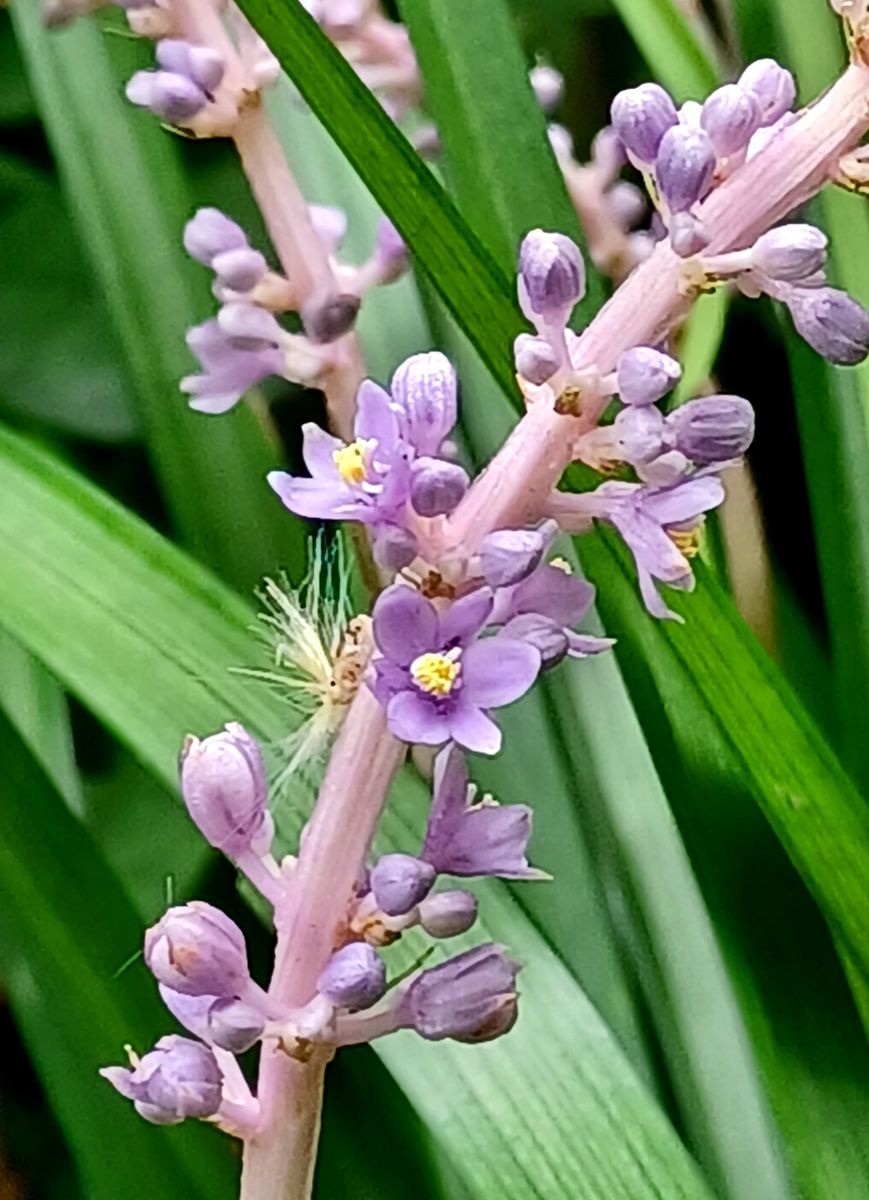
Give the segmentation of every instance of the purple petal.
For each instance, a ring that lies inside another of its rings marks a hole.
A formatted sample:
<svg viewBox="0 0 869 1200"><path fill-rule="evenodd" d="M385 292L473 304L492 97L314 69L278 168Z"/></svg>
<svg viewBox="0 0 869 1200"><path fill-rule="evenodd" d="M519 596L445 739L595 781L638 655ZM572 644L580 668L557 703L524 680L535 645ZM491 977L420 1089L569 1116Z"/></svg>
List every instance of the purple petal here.
<svg viewBox="0 0 869 1200"><path fill-rule="evenodd" d="M578 658L582 658L600 653L610 649L615 645L616 639L575 633L567 630L568 656Z"/></svg>
<svg viewBox="0 0 869 1200"><path fill-rule="evenodd" d="M437 868L444 873L461 876L486 875L517 879L539 876L539 872L530 867L525 856L531 833L532 811L528 806L515 804L506 806L483 804L467 811L464 816L460 835L449 848L448 859Z"/></svg>
<svg viewBox="0 0 869 1200"><path fill-rule="evenodd" d="M302 454L305 465L313 478L334 483L338 481L338 473L333 454L343 448L344 444L341 440L331 435L312 421L302 425L303 439Z"/></svg>
<svg viewBox="0 0 869 1200"><path fill-rule="evenodd" d="M435 705L412 692L406 691L393 697L387 707L387 716L390 729L395 736L406 742L429 745L440 745L449 739L451 731L449 709L438 709Z"/></svg>
<svg viewBox="0 0 869 1200"><path fill-rule="evenodd" d="M594 587L583 578L547 564L541 567L515 588L510 601L509 616L533 612L550 618L561 626L573 626L585 616L594 598Z"/></svg>
<svg viewBox="0 0 869 1200"><path fill-rule="evenodd" d="M468 787L468 772L465 758L458 746L450 745L439 753L434 763L433 796L421 857L431 862L438 869L443 848L456 834L461 825L467 803Z"/></svg>
<svg viewBox="0 0 869 1200"><path fill-rule="evenodd" d="M724 499L724 489L720 479L713 474L693 477L672 488L644 495L642 502L644 511L662 526L694 519L702 513L720 505Z"/></svg>
<svg viewBox="0 0 869 1200"><path fill-rule="evenodd" d="M610 519L624 539L633 554L638 566L656 578L668 582L672 582L684 576L688 568L687 561L659 524L644 512L626 510L615 510Z"/></svg>
<svg viewBox="0 0 869 1200"><path fill-rule="evenodd" d="M652 615L660 619L669 619L684 624L684 619L668 607L661 596L650 573L638 565L638 580L641 594L647 611Z"/></svg>
<svg viewBox="0 0 869 1200"><path fill-rule="evenodd" d="M315 519L347 519L364 520L369 516L368 507L357 498L351 490L341 483L329 483L319 480L293 476L285 472L273 471L268 474L267 481L288 509L297 515Z"/></svg>
<svg viewBox="0 0 869 1200"><path fill-rule="evenodd" d="M533 684L540 670L541 658L539 651L527 643L499 636L476 642L465 651L462 658L463 699L482 708L495 708L511 703L525 693Z"/></svg>
<svg viewBox="0 0 869 1200"><path fill-rule="evenodd" d="M371 380L364 380L357 393L357 410L354 427L354 433L357 438L376 440L379 449L388 453L393 449L398 439L398 420L390 405L390 398L386 391Z"/></svg>
<svg viewBox="0 0 869 1200"><path fill-rule="evenodd" d="M373 611L373 628L376 645L384 656L401 666L408 666L421 654L439 650L437 614L432 604L412 588L397 584L384 590L376 602Z"/></svg>
<svg viewBox="0 0 869 1200"><path fill-rule="evenodd" d="M466 645L485 625L491 613L493 605L493 594L489 588L482 587L455 601L440 618L439 627L439 645L446 647L457 644Z"/></svg>
<svg viewBox="0 0 869 1200"><path fill-rule="evenodd" d="M469 750L494 756L500 749L502 739L500 729L485 713L462 696L449 717L449 735L460 745Z"/></svg>

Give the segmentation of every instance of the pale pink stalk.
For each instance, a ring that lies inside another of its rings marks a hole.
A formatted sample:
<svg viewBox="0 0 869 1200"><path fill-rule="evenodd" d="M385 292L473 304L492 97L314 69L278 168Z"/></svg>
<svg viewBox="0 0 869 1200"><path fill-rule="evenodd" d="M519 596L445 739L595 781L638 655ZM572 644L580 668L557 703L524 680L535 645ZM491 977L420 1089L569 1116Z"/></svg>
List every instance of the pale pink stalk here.
<svg viewBox="0 0 869 1200"><path fill-rule="evenodd" d="M278 938L275 967L268 994L285 1008L301 1007L313 998L320 973L339 939L392 778L406 750L388 731L384 710L365 686L355 696L333 750L313 814L303 834L299 856L285 898L274 913ZM263 1047L257 1093L261 1108L260 1131L245 1143L241 1200L304 1200L310 1193L322 1095L323 1073L332 1051L317 1049L305 1064L295 1060L272 1044Z"/></svg>
<svg viewBox="0 0 869 1200"><path fill-rule="evenodd" d="M699 211L712 255L742 248L821 189L836 173L840 158L857 144L869 126L869 68L854 63L833 86L763 150L710 195ZM521 525L540 517L546 498L572 460L575 439L596 425L607 400L593 398L579 417L559 415L543 403L532 405L512 432L510 437L446 522L442 535L442 549L470 556L485 535L495 529ZM604 375L613 369L620 354L629 348L658 342L685 318L695 297L683 261L674 254L667 242L660 242L649 259L624 282L583 333L574 360L578 369L595 367Z"/></svg>

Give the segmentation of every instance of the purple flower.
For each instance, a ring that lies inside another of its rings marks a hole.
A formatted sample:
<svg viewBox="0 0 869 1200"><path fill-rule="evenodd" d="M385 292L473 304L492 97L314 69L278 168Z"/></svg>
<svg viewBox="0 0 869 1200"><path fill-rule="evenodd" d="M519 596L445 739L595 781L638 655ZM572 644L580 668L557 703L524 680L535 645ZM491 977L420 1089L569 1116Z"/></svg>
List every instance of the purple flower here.
<svg viewBox="0 0 869 1200"><path fill-rule="evenodd" d="M559 356L546 339L525 333L517 336L514 342L514 359L517 373L536 386L540 386L553 376L561 364Z"/></svg>
<svg viewBox="0 0 869 1200"><path fill-rule="evenodd" d="M201 87L186 75L170 71L138 71L130 79L126 88L126 97L136 106L147 108L162 120L170 124L178 125L192 118L203 109L208 102L208 97Z"/></svg>
<svg viewBox="0 0 869 1200"><path fill-rule="evenodd" d="M771 278L779 281L794 282L805 280L823 270L826 262L828 239L822 231L811 225L796 223L773 228L758 238L751 250L752 265Z"/></svg>
<svg viewBox="0 0 869 1200"><path fill-rule="evenodd" d="M666 419L667 430L674 448L695 464L702 465L720 464L739 457L747 451L754 437L754 410L746 399L734 395L711 395L692 400L674 410Z"/></svg>
<svg viewBox="0 0 869 1200"><path fill-rule="evenodd" d="M175 991L161 983L158 989L165 1005L179 1023L201 1040L235 1054L240 1054L253 1046L263 1034L265 1023L262 1013L247 1003L234 997L222 997L207 995L189 995Z"/></svg>
<svg viewBox="0 0 869 1200"><path fill-rule="evenodd" d="M181 765L181 779L184 801L190 817L210 844L231 858L235 858L249 850L257 839L268 840L267 783L261 749L255 739L239 724L231 723L223 731L201 740L191 736L186 740Z"/></svg>
<svg viewBox="0 0 869 1200"><path fill-rule="evenodd" d="M403 362L394 372L390 386L393 406L398 418L402 436L420 456L437 457L440 453L443 442L450 434L457 420L457 384L455 371L447 358L441 352L433 351L412 356Z"/></svg>
<svg viewBox="0 0 869 1200"><path fill-rule="evenodd" d="M612 103L611 112L612 126L625 147L640 163L648 165L654 162L662 139L667 130L678 123L678 115L674 104L668 93L656 83L645 83L636 88L625 90L617 94Z"/></svg>
<svg viewBox="0 0 869 1200"><path fill-rule="evenodd" d="M225 70L225 63L222 55L211 47L171 38L163 38L158 41L155 50L155 57L162 70L186 76L209 97L220 86Z"/></svg>
<svg viewBox="0 0 869 1200"><path fill-rule="evenodd" d="M411 588L395 584L380 595L373 609L374 638L382 657L376 661L375 695L386 709L392 733L406 742L439 745L451 739L471 750L494 755L501 746L501 734L487 711L515 701L531 687L541 667L540 655L534 647L504 636L475 640L491 615L493 600L490 589L481 588L454 602L440 614L433 604Z"/></svg>
<svg viewBox="0 0 869 1200"><path fill-rule="evenodd" d="M215 1115L220 1108L222 1097L222 1075L212 1051L200 1042L175 1035L160 1038L152 1051L145 1055L132 1070L120 1067L103 1068L100 1072L122 1096L133 1101L137 1112L152 1123L164 1125L176 1124L187 1118L207 1118Z"/></svg>
<svg viewBox="0 0 869 1200"><path fill-rule="evenodd" d="M520 303L526 315L535 325L539 321L563 324L572 309L585 293L585 270L581 252L574 242L564 235L536 229L526 234L520 246L518 266Z"/></svg>
<svg viewBox="0 0 869 1200"><path fill-rule="evenodd" d="M160 983L187 995L241 996L250 991L251 984L246 955L244 936L236 924L220 910L204 902L194 901L185 905L170 907L157 924L145 931L144 956L146 964Z"/></svg>
<svg viewBox="0 0 869 1200"><path fill-rule="evenodd" d="M188 254L197 261L207 266L211 266L215 256L248 247L247 236L241 227L214 207L203 207L198 210L184 228L183 243Z"/></svg>
<svg viewBox="0 0 869 1200"><path fill-rule="evenodd" d="M381 998L386 988L386 973L384 964L373 948L364 942L356 942L341 948L332 955L319 977L317 991L336 1007L358 1010L368 1008Z"/></svg>
<svg viewBox="0 0 869 1200"><path fill-rule="evenodd" d="M514 879L541 878L541 873L528 866L526 851L531 834L532 810L526 805L499 805L485 802L478 804L470 803L468 773L464 755L456 746L447 746L439 753L435 762L433 800L421 856L441 874L460 876L495 876Z"/></svg>
<svg viewBox="0 0 869 1200"><path fill-rule="evenodd" d="M303 458L312 477L296 477L284 472L271 472L267 480L288 509L298 515L315 519L352 520L367 524L402 524L403 513L409 496L411 451L400 437L399 423L386 392L371 381L365 381L359 389L354 430L355 440L347 445L311 422L303 426Z"/></svg>
<svg viewBox="0 0 869 1200"><path fill-rule="evenodd" d="M508 959L502 946L486 944L459 955L436 967L422 972L411 982L399 999L397 1017L401 1025L414 1028L423 1038L434 1041L450 1038L470 1042L488 1041L509 1031L517 1016L516 976L519 966Z"/></svg>
<svg viewBox="0 0 869 1200"><path fill-rule="evenodd" d="M797 331L817 353L829 361L841 365L855 365L863 361L869 352L869 314L866 309L844 291L829 287L793 287L785 298Z"/></svg>
<svg viewBox="0 0 869 1200"><path fill-rule="evenodd" d="M181 390L195 398L190 401L190 408L215 415L228 411L241 399L242 395L268 376L283 373L284 358L278 347L280 328L275 321L274 341L261 339L258 343L240 345L221 323L220 318L214 318L189 330L186 340L189 348L201 363L204 373L185 377L180 384ZM238 308L243 306L233 305L226 307Z"/></svg>
<svg viewBox="0 0 869 1200"><path fill-rule="evenodd" d="M598 487L592 496L601 503L598 516L613 525L621 535L635 559L641 593L648 612L660 618L681 619L666 606L655 586L655 581L685 590L693 589L694 581L690 563L680 547L679 542L690 552L694 549L691 536L699 527L702 515L720 504L724 498L724 489L717 474L698 472L694 476L683 477L666 486L652 487L629 483L609 482Z"/></svg>
<svg viewBox="0 0 869 1200"><path fill-rule="evenodd" d="M594 596L594 587L581 577L574 575L566 562L543 563L519 584L497 590L490 624L503 626L502 635L527 642L539 651L544 669L554 666L566 655L580 658L607 650L614 644L612 639L575 633L572 627L582 621L591 606Z"/></svg>

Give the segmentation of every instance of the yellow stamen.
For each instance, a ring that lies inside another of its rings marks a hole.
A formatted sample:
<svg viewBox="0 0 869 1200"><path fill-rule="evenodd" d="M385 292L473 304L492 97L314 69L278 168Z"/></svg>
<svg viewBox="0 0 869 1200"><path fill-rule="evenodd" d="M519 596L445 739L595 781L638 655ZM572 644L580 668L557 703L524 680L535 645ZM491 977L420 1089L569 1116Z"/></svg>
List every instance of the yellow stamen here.
<svg viewBox="0 0 869 1200"><path fill-rule="evenodd" d="M689 560L694 558L699 554L700 546L702 525L699 524L690 530L667 529L668 535L679 551Z"/></svg>
<svg viewBox="0 0 869 1200"><path fill-rule="evenodd" d="M371 447L371 442L362 439L358 439L353 442L333 452L333 460L337 467L339 475L347 483L359 485L364 483L368 451Z"/></svg>
<svg viewBox="0 0 869 1200"><path fill-rule="evenodd" d="M565 574L569 576L573 574L573 570L569 562L561 556L556 556L550 560L549 565L561 571Z"/></svg>
<svg viewBox="0 0 869 1200"><path fill-rule="evenodd" d="M462 652L458 647L445 654L431 652L420 655L411 663L410 670L415 683L421 690L433 695L444 696L450 693L461 670L459 659Z"/></svg>

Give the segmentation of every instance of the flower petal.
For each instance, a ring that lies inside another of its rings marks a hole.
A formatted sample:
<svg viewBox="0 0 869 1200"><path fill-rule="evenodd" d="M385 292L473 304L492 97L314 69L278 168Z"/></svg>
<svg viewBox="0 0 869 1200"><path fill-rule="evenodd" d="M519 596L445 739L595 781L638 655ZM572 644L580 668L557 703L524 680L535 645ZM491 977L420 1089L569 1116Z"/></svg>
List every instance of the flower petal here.
<svg viewBox="0 0 869 1200"><path fill-rule="evenodd" d="M357 409L354 427L355 437L363 439L374 439L377 443L374 459L382 460L384 453L388 456L393 450L398 439L399 428L397 416L392 410L390 398L387 392L371 380L364 380L357 393Z"/></svg>
<svg viewBox="0 0 869 1200"><path fill-rule="evenodd" d="M468 791L468 770L464 755L456 745L450 745L439 753L434 763L433 796L424 843L420 856L430 862L438 869L441 856L446 846L457 834L462 822L467 803Z"/></svg>
<svg viewBox="0 0 869 1200"><path fill-rule="evenodd" d="M714 474L693 477L673 487L647 493L642 499L643 509L653 520L662 525L666 525L691 520L703 513L720 505L724 499L724 489L720 479Z"/></svg>
<svg viewBox="0 0 869 1200"><path fill-rule="evenodd" d="M478 707L472 704L463 696L451 713L449 719L449 735L460 745L469 750L490 755L496 754L500 750L502 738L501 732L493 720Z"/></svg>
<svg viewBox="0 0 869 1200"><path fill-rule="evenodd" d="M440 650L441 644L438 640L438 617L433 605L412 588L397 584L384 590L374 605L373 614L373 628L376 645L384 656L401 666L407 666L422 653Z"/></svg>
<svg viewBox="0 0 869 1200"><path fill-rule="evenodd" d="M333 454L345 445L341 440L331 435L315 423L308 422L302 425L303 439L302 454L305 465L313 478L324 481L339 482L339 477Z"/></svg>
<svg viewBox="0 0 869 1200"><path fill-rule="evenodd" d="M267 475L267 481L288 509L300 516L318 519L338 519L365 520L370 512L368 506L360 502L351 490L341 483L329 483L325 481L293 476L285 472L273 471Z"/></svg>
<svg viewBox="0 0 869 1200"><path fill-rule="evenodd" d="M493 608L493 592L487 587L482 587L455 601L440 618L439 629L440 645L446 647L458 644L466 644L481 630L488 620Z"/></svg>
<svg viewBox="0 0 869 1200"><path fill-rule="evenodd" d="M409 690L394 696L387 707L387 718L390 729L395 736L406 742L429 745L438 745L448 740L450 736L450 714L448 710L440 710L435 705Z"/></svg>
<svg viewBox="0 0 869 1200"><path fill-rule="evenodd" d="M462 658L462 698L479 707L493 708L508 704L517 699L531 687L540 671L541 659L539 651L527 643L505 637L497 636L476 642L465 651Z"/></svg>
<svg viewBox="0 0 869 1200"><path fill-rule="evenodd" d="M534 612L550 618L561 626L571 626L579 622L586 614L594 598L594 587L584 579L547 563L515 587L510 604L510 616Z"/></svg>

